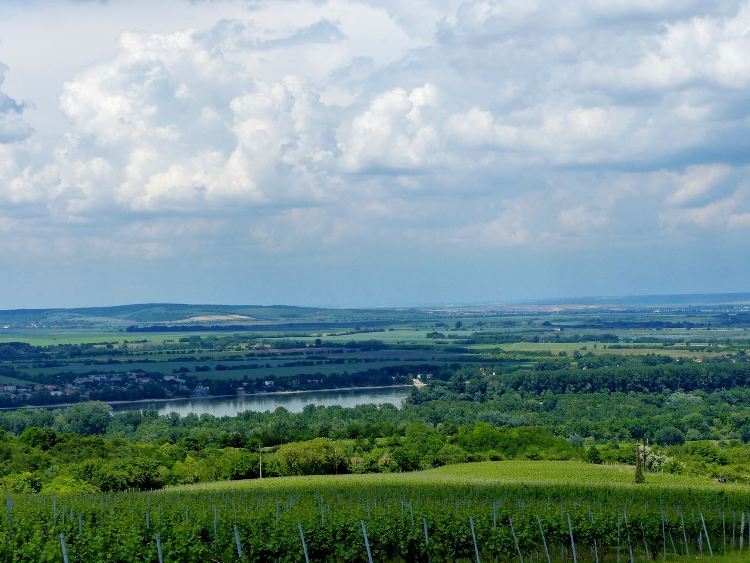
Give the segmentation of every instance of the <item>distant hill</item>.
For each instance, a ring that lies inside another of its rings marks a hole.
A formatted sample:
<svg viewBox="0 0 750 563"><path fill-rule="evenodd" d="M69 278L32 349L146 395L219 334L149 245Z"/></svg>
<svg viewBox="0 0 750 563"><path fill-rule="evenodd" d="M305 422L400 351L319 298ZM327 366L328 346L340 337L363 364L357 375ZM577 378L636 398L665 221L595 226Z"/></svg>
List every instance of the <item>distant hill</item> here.
<svg viewBox="0 0 750 563"><path fill-rule="evenodd" d="M207 327L220 327L256 330L284 330L311 326L353 328L359 324L375 326L391 323L428 320L443 317L480 314L538 312L556 308L572 310L583 307L587 310L596 309L655 307L676 308L750 304L750 292L737 293L650 295L631 296L589 297L538 300L504 305L454 307L408 308L376 308L344 309L274 305L268 306L154 303L95 307L0 310L0 327L49 328L85 328L131 330L149 328L157 330L195 330Z"/></svg>
<svg viewBox="0 0 750 563"><path fill-rule="evenodd" d="M298 323L316 323L347 324L359 322L379 322L425 318L426 313L413 309L333 309L276 305L269 306L239 305L177 304L155 303L112 306L108 307L66 308L0 310L0 326L9 325L14 327L99 328L124 328L136 325L148 325L173 326L181 329L188 325L240 325L244 326L261 325L265 327L276 324L287 326Z"/></svg>

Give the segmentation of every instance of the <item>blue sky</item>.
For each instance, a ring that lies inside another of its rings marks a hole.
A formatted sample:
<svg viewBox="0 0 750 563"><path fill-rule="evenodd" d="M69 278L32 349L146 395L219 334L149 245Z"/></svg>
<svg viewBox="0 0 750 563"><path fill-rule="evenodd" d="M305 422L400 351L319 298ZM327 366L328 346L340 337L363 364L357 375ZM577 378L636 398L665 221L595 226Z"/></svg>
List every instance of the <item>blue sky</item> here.
<svg viewBox="0 0 750 563"><path fill-rule="evenodd" d="M396 305L491 303L547 297L749 290L750 186L748 179L750 144L750 2L731 0L416 1L231 1L146 0L72 1L0 2L0 307L69 306L151 301L385 306Z"/></svg>

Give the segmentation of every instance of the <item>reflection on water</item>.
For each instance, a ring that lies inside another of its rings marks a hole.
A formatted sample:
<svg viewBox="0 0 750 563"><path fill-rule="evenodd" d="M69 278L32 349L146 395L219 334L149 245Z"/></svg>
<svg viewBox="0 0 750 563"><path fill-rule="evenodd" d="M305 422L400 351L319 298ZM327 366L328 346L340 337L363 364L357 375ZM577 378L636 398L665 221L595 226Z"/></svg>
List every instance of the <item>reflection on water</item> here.
<svg viewBox="0 0 750 563"><path fill-rule="evenodd" d="M192 413L197 415L210 414L218 417L235 415L248 410L257 412L272 411L281 406L291 412L301 412L306 405L354 407L358 405L390 403L399 407L411 389L410 387L398 387L398 388L322 391L288 394L251 395L243 396L183 399L171 401L142 402L126 404L114 405L113 410L118 411L147 410L156 410L161 416L174 412L182 416Z"/></svg>

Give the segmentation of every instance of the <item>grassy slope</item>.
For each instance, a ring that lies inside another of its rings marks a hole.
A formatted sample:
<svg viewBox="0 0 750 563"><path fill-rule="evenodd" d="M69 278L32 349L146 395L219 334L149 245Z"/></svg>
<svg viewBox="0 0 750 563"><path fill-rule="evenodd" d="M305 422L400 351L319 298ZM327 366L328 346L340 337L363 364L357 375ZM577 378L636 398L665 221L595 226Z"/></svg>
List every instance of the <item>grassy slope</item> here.
<svg viewBox="0 0 750 563"><path fill-rule="evenodd" d="M381 485L388 486L423 484L487 485L500 484L563 484L576 485L636 487L633 483L634 470L632 466L622 465L593 465L575 461L539 461L514 460L510 461L459 464L418 472L407 473L270 478L257 480L214 482L175 488L181 490L264 489L285 488L316 489L328 486L349 487ZM722 484L708 478L665 474L647 474L646 488L699 488L705 490L728 490L750 492L750 486Z"/></svg>

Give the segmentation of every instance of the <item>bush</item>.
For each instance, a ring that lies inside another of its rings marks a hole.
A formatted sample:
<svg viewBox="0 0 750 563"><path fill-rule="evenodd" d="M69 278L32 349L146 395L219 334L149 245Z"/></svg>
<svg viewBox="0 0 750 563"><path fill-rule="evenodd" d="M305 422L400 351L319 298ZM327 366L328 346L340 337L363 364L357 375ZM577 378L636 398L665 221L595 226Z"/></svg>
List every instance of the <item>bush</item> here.
<svg viewBox="0 0 750 563"><path fill-rule="evenodd" d="M710 442L700 442L698 443L690 444L686 445L687 452L702 462L720 465L725 465L730 462L726 453Z"/></svg>
<svg viewBox="0 0 750 563"><path fill-rule="evenodd" d="M65 412L65 419L70 430L76 434L85 435L101 435L105 433L112 419L110 412L112 407L102 402L90 402L72 406Z"/></svg>
<svg viewBox="0 0 750 563"><path fill-rule="evenodd" d="M241 453L233 457L230 462L229 473L229 478L233 480L257 478L259 475L259 456L255 454Z"/></svg>
<svg viewBox="0 0 750 563"><path fill-rule="evenodd" d="M52 429L35 427L29 427L23 431L19 438L25 444L29 446L41 449L46 451L55 445L57 441L57 434Z"/></svg>
<svg viewBox="0 0 750 563"><path fill-rule="evenodd" d="M285 475L307 475L336 473L343 464L343 460L337 449L335 442L327 438L317 438L309 441L288 444L280 447L277 451L275 457Z"/></svg>
<svg viewBox="0 0 750 563"><path fill-rule="evenodd" d="M600 452L598 448L593 444L586 452L586 462L594 464L602 464L603 460Z"/></svg>
<svg viewBox="0 0 750 563"><path fill-rule="evenodd" d="M41 487L41 494L69 494L92 493L100 492L98 488L86 482L69 475L59 475Z"/></svg>
<svg viewBox="0 0 750 563"><path fill-rule="evenodd" d="M24 472L19 474L8 476L5 480L5 489L14 493L35 493L40 491L42 486L40 478L29 472Z"/></svg>
<svg viewBox="0 0 750 563"><path fill-rule="evenodd" d="M542 460L544 456L542 451L539 447L535 446L531 446L527 448L523 458L530 460Z"/></svg>
<svg viewBox="0 0 750 563"><path fill-rule="evenodd" d="M682 445L685 441L685 434L677 428L673 426L667 426L657 431L654 436L654 440L657 444L665 446L674 445Z"/></svg>
<svg viewBox="0 0 750 563"><path fill-rule="evenodd" d="M465 462L467 459L467 453L461 448L453 444L445 444L438 452L436 458L437 464L442 465L456 464Z"/></svg>

